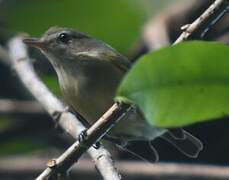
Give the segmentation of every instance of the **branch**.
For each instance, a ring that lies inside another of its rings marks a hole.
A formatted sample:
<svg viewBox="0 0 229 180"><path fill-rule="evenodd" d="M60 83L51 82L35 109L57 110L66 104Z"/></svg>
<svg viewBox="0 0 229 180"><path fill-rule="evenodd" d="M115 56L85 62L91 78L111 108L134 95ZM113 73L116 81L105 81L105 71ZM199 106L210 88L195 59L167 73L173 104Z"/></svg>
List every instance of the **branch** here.
<svg viewBox="0 0 229 180"><path fill-rule="evenodd" d="M142 40L136 44L134 51L132 56L137 58L143 54L148 51L154 51L163 47L171 45L171 43L175 41L180 34L180 27L185 24L192 22L210 6L215 0L193 0L191 1L177 2L165 9L157 15L152 17L146 24L143 29ZM229 16L224 15L228 10L226 9L229 5L224 4L215 11L213 15L204 22L192 35L192 39L203 39L203 36L207 33L205 40L212 40L224 42L227 44L229 42L228 37L225 33L226 33L228 28L227 25L229 18ZM216 21L218 25L213 28L212 27L215 23ZM219 18L223 16L223 18Z"/></svg>
<svg viewBox="0 0 229 180"><path fill-rule="evenodd" d="M185 30L175 42L174 44L180 43L181 42L187 40L190 36L192 34L206 21L213 15L217 8L218 9L224 2L224 0L216 0L203 14L192 23L187 25L183 26L182 31L183 29Z"/></svg>
<svg viewBox="0 0 229 180"><path fill-rule="evenodd" d="M43 180L49 178L56 177L56 172L66 172L83 154L93 143L97 141L112 127L114 123L121 119L121 118L130 108L130 106L126 104L120 103L122 104L115 103L107 112L86 131L86 139L85 139L81 142L77 141L61 155L58 159L52 160L48 163L49 167L44 170L43 173L39 175L39 177L35 180ZM110 179L114 179L111 176Z"/></svg>
<svg viewBox="0 0 229 180"><path fill-rule="evenodd" d="M79 120L72 114L66 111L66 107L53 95L41 81L37 76L34 70L28 57L26 48L20 37L12 39L9 44L10 61L16 73L25 86L44 108L53 118L53 119L58 121L59 125L68 133L74 138L77 139L79 134L86 129ZM102 175L104 179L110 180L111 179L117 180L121 178L115 167L112 160L109 152L102 147L97 150L91 147L88 151L98 169Z"/></svg>
<svg viewBox="0 0 229 180"><path fill-rule="evenodd" d="M224 180L229 179L229 167L225 166L207 165L202 165L178 163L162 163L152 164L143 162L133 161L119 161L116 165L119 170L125 177L125 179L156 179L160 180L165 179L174 179L178 180L187 179L205 179ZM36 174L43 170L44 162L48 162L46 158L26 157L22 157L18 157L10 158L0 158L0 176L8 178L18 177L19 175L23 175L24 179L32 174ZM90 179L97 179L99 178L93 170L94 168L89 160L82 160L78 166L73 165L71 173L72 179L76 178L81 179L91 177Z"/></svg>
<svg viewBox="0 0 229 180"><path fill-rule="evenodd" d="M0 99L0 114L44 114L45 112L41 105L35 101L22 101L14 100L4 99Z"/></svg>

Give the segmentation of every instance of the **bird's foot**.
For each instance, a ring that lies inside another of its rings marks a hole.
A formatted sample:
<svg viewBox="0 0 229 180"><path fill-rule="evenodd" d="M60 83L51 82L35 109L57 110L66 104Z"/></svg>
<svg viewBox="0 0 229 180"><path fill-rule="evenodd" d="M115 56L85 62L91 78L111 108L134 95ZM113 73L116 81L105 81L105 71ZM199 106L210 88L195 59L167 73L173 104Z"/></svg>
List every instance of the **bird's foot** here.
<svg viewBox="0 0 229 180"><path fill-rule="evenodd" d="M97 141L94 145L93 143L93 147L96 149L99 149L101 145L101 143Z"/></svg>
<svg viewBox="0 0 229 180"><path fill-rule="evenodd" d="M79 143L81 143L86 140L87 136L87 129L84 130L80 133L78 137ZM93 146L95 149L99 149L101 145L101 143L99 142L95 142L97 143L93 144Z"/></svg>
<svg viewBox="0 0 229 180"><path fill-rule="evenodd" d="M87 129L84 130L80 133L78 137L79 143L81 143L86 140L87 136Z"/></svg>

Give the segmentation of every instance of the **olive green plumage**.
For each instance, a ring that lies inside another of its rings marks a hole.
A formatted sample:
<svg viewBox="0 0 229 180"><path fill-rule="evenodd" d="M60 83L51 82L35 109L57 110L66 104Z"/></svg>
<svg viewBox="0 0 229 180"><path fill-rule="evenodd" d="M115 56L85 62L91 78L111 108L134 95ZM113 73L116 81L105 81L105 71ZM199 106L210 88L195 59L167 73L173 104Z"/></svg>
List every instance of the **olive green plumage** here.
<svg viewBox="0 0 229 180"><path fill-rule="evenodd" d="M56 71L61 89L66 103L83 116L88 121L92 123L97 120L112 105L116 90L121 80L130 67L131 65L127 58L123 56L114 49L103 42L83 33L68 28L52 27L39 39L27 39L23 41L27 44L39 48L47 57ZM182 137L176 137L176 133L163 129L150 126L144 119L137 108L136 111L128 114L125 118L115 125L112 129L110 133L113 136L120 137L128 141L129 140L137 139L152 140L161 135L176 146L180 150L189 156L196 157L199 152L202 148L201 142L183 130L178 130L183 134ZM187 147L182 147L182 142L186 143ZM188 146L191 146L193 151L190 151Z"/></svg>

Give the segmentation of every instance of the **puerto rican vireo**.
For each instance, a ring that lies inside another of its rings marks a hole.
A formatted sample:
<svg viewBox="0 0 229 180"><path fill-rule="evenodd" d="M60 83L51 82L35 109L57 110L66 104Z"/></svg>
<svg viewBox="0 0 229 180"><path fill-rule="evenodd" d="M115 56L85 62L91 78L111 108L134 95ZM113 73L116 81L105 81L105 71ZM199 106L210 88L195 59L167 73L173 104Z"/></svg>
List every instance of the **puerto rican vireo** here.
<svg viewBox="0 0 229 180"><path fill-rule="evenodd" d="M105 43L85 34L68 28L52 27L39 39L34 38L30 38L23 40L26 44L40 49L43 54L47 57L56 71L61 89L66 103L81 115L89 122L92 123L98 119L113 103L113 99L117 88L121 80L132 64L123 56L114 49ZM185 154L191 157L196 157L202 148L202 145L200 141L182 129L170 130L153 127L146 122L137 108L136 112L132 112L114 126L109 133L111 136L120 138L125 141L140 140L150 141L159 136L165 139L176 147Z"/></svg>

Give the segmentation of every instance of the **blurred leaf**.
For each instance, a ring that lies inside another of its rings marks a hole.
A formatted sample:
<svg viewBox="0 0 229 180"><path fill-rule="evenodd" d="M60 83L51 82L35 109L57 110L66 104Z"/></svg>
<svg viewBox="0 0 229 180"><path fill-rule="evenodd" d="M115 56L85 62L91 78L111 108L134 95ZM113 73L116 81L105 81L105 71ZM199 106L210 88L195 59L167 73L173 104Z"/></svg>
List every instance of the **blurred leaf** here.
<svg viewBox="0 0 229 180"><path fill-rule="evenodd" d="M123 1L121 0L112 1L102 0L97 1L85 0L68 0L64 1L60 0L28 0L12 1L6 1L2 14L4 12L6 22L13 30L27 32L34 36L39 36L51 26L61 26L72 27L88 33L110 44L119 50L125 52L133 41L137 38L140 31L144 16L144 12L140 10L137 6L133 6L132 0Z"/></svg>
<svg viewBox="0 0 229 180"><path fill-rule="evenodd" d="M0 152L0 156L16 154L27 153L41 148L42 146L40 144L36 144L31 141L27 139L21 139L17 138L17 139L12 140L2 143L1 144Z"/></svg>
<svg viewBox="0 0 229 180"><path fill-rule="evenodd" d="M10 127L14 122L14 120L10 117L5 116L1 116L0 119L0 132Z"/></svg>
<svg viewBox="0 0 229 180"><path fill-rule="evenodd" d="M221 44L205 42L188 42L163 49L149 54L140 59L133 67L122 82L118 92L119 97L130 100L137 104L144 114L149 123L154 126L165 127L175 127L182 126L211 119L222 117L229 115L229 47Z"/></svg>

